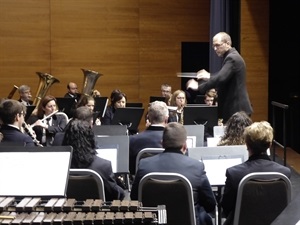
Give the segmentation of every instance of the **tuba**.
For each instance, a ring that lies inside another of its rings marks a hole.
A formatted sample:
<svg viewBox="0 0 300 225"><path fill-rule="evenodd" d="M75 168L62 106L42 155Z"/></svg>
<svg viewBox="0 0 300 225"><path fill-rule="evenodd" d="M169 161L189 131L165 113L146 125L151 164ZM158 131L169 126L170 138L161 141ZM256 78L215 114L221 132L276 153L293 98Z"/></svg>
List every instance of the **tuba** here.
<svg viewBox="0 0 300 225"><path fill-rule="evenodd" d="M55 83L59 83L60 81L53 76L47 73L37 72L36 72L40 79L39 81L39 85L36 94L36 96L33 102L33 105L35 105L37 110L39 104L41 100L46 94L50 87Z"/></svg>
<svg viewBox="0 0 300 225"><path fill-rule="evenodd" d="M83 97L84 96L92 96L93 94L93 90L96 83L99 77L103 75L95 71L83 69L82 70L84 74L83 86L81 95L79 101L80 103Z"/></svg>
<svg viewBox="0 0 300 225"><path fill-rule="evenodd" d="M7 98L8 99L12 99L12 97L13 97L15 93L19 88L18 86L14 85L13 89L12 89Z"/></svg>

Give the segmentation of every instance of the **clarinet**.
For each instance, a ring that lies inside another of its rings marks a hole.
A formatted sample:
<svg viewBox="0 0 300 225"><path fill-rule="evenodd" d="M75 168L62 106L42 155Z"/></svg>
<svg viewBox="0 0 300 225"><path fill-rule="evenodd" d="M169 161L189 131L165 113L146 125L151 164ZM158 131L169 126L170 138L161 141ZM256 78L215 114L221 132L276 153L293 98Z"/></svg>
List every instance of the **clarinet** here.
<svg viewBox="0 0 300 225"><path fill-rule="evenodd" d="M23 122L22 125L23 128L26 133L32 138L34 143L35 143L36 146L40 147L44 147L42 144L41 145L39 141L38 141L33 133L32 127L31 129L30 127L27 123Z"/></svg>

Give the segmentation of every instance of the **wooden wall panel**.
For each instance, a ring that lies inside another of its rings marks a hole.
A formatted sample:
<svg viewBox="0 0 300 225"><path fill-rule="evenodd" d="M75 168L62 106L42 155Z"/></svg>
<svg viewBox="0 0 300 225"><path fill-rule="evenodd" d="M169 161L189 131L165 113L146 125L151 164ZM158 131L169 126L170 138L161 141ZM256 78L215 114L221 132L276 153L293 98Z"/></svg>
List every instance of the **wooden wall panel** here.
<svg viewBox="0 0 300 225"><path fill-rule="evenodd" d="M181 87L181 80L176 77L176 73L181 70L181 42L209 42L209 24L210 2L203 0L129 0L125 1L115 0L88 0L82 1L60 0L0 0L0 97L6 97L14 85L27 84L31 86L34 96L38 83L37 71L46 72L51 74L61 81L51 87L49 93L58 96L63 96L66 91L66 86L69 81L75 81L81 89L84 77L81 68L94 70L104 74L98 80L95 86L103 96L109 96L113 89L118 88L126 93L130 102L142 102L147 106L150 95L160 95L160 83L170 83L175 91ZM256 1L241 0L241 52L247 64L248 75L247 80L250 97L254 107L253 120L267 119L267 105L268 45L268 1Z"/></svg>
<svg viewBox="0 0 300 225"><path fill-rule="evenodd" d="M269 1L249 0L241 0L241 53L246 61L247 69L247 86L251 101L253 105L254 112L252 117L253 121L268 120L268 84L269 74L268 70L269 58L268 54L269 48Z"/></svg>

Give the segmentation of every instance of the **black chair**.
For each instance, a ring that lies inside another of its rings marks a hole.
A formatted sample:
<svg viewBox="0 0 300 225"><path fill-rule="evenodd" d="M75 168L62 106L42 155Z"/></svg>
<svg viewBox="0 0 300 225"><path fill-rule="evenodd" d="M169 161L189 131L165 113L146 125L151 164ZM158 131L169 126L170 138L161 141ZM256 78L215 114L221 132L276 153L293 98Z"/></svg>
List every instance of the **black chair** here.
<svg viewBox="0 0 300 225"><path fill-rule="evenodd" d="M238 191L236 202L235 212L234 217L234 221L233 225L240 225L238 224L247 225L266 225L271 224L274 219L284 210L291 200L291 193L292 191L291 182L284 174L276 172L258 172L256 173L252 173L247 175L240 181Z"/></svg>
<svg viewBox="0 0 300 225"><path fill-rule="evenodd" d="M73 198L77 200L78 201L84 201L87 199L101 199L105 202L105 196L104 185L102 177L96 172L90 169L70 169L69 172L69 177L67 191L67 198Z"/></svg>
<svg viewBox="0 0 300 225"><path fill-rule="evenodd" d="M158 154L164 151L164 148L146 148L142 149L137 155L136 160L136 170L137 172L139 161L143 158L150 157L156 154Z"/></svg>
<svg viewBox="0 0 300 225"><path fill-rule="evenodd" d="M144 207L154 207L158 205L166 205L167 217L167 223L174 225L182 225L184 224L195 225L196 221L194 205L193 193L191 184L187 178L181 174L175 173L154 172L145 175L141 180L139 184L138 197L139 202L143 202L142 203Z"/></svg>

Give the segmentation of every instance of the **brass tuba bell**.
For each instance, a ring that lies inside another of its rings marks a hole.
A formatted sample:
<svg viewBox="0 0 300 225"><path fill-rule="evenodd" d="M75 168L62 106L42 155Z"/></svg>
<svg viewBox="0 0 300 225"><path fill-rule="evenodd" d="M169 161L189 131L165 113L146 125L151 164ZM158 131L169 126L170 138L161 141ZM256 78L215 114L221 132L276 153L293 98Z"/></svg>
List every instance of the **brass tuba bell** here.
<svg viewBox="0 0 300 225"><path fill-rule="evenodd" d="M36 72L40 79L39 81L39 85L36 94L36 96L33 102L33 105L35 105L37 110L39 104L41 100L46 94L50 87L55 83L59 83L60 81L50 74L46 73L38 72Z"/></svg>
<svg viewBox="0 0 300 225"><path fill-rule="evenodd" d="M81 70L83 71L84 75L83 86L82 93L81 97L83 95L91 96L93 94L93 90L96 83L99 77L103 75L98 72L90 70L82 69Z"/></svg>

